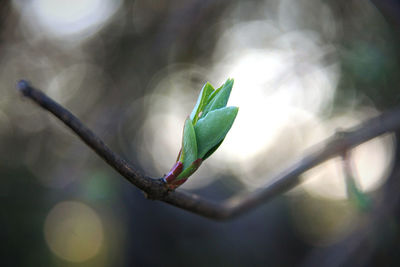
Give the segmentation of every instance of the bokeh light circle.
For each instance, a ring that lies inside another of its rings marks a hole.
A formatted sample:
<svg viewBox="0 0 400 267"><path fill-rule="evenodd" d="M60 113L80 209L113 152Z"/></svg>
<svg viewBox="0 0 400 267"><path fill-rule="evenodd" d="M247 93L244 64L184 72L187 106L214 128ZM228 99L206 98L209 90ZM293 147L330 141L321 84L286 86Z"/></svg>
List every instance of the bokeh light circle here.
<svg viewBox="0 0 400 267"><path fill-rule="evenodd" d="M44 230L45 239L48 246L53 253L62 259L73 262L82 262L94 257L99 251L102 245L104 237L103 228L100 218L93 209L83 203L72 201L63 201L65 202L58 203L49 213L45 221Z"/></svg>
<svg viewBox="0 0 400 267"><path fill-rule="evenodd" d="M22 11L25 24L35 32L57 38L66 39L69 41L79 41L87 38L100 30L105 23L116 13L122 3L121 0L112 1L108 0L59 0L55 1L51 0L34 0L26 1L14 0L12 4Z"/></svg>

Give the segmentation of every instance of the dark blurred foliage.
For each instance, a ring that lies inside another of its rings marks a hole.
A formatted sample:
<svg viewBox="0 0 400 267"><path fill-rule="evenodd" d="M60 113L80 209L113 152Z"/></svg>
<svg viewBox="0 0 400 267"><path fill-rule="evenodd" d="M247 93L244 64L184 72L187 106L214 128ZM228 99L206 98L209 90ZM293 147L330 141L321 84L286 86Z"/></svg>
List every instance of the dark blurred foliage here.
<svg viewBox="0 0 400 267"><path fill-rule="evenodd" d="M136 0L124 2L100 31L86 39L72 44L60 37L52 39L39 31L26 30L26 21L34 22L34 18L26 17L29 12L17 10L22 1L3 1L0 7L0 90L2 95L0 101L0 222L2 227L0 251L2 266L400 266L399 213L400 205L398 185L400 164L397 144L393 170L389 170L387 183L375 192L383 211L357 215L357 222L344 233L338 234L314 234L319 224L326 228L332 218L349 212L347 201L332 202L307 194L284 195L232 221L215 222L162 203L145 199L142 193L118 175L57 120L18 94L14 89L17 79L25 78L67 107L109 144L111 148L130 160L143 172L151 172L154 158L143 158L137 140L143 132L139 131L148 119L149 103L140 99L152 94L161 76L177 68L194 65L206 69L216 64L214 53L225 30L236 23L267 19L277 20L281 1L197 0L181 1ZM302 23L296 26L303 30L321 32L323 27L314 19L322 2L331 11L338 29L335 35L321 34L321 42L332 44L336 52L325 54L322 60L326 65L339 63L340 75L332 107L322 111L328 117L341 112L354 102L371 104L379 110L390 109L400 103L399 26L400 10L396 0L374 1L380 5L378 9L367 1L315 1L299 1L295 6L307 11L308 16L300 16ZM91 222L101 221L99 248L92 251L93 242L82 246L82 255L93 255L83 261L68 252L81 240L68 237L80 234L68 227L68 218L77 216L75 223L87 232L91 231ZM230 180L236 180L235 173L225 173L209 184L192 191L219 201L243 190L240 181L228 186ZM71 210L65 209L66 225L52 226L46 219L59 203L69 204ZM193 73L187 80L198 87L186 89L194 99L202 83L213 78L210 73ZM81 220L77 214L84 214L86 206L94 215ZM309 236L300 230L297 223L308 229ZM52 247L51 242L61 242L61 249ZM52 81L60 73L68 77ZM323 217L328 208L330 216ZM291 1L284 1L288 7Z"/></svg>
<svg viewBox="0 0 400 267"><path fill-rule="evenodd" d="M341 16L349 30L343 31L343 35L340 40L341 54L342 64L343 70L341 84L339 88L343 93L345 98L349 91L356 91L361 89L363 93L370 97L379 108L386 108L398 104L399 96L397 92L400 79L398 74L399 64L398 46L399 36L396 32L400 24L398 23L388 26L386 18L381 14L379 14L377 19L371 20L366 19L364 24L360 24L359 18L363 16L370 16L361 7L365 2L350 1L345 5L335 7L336 12L340 12ZM390 10L400 12L397 1L379 1L379 7L385 6L385 10ZM391 21L394 17L390 15L387 19ZM338 103L343 102L340 97ZM360 10L355 14L354 10Z"/></svg>

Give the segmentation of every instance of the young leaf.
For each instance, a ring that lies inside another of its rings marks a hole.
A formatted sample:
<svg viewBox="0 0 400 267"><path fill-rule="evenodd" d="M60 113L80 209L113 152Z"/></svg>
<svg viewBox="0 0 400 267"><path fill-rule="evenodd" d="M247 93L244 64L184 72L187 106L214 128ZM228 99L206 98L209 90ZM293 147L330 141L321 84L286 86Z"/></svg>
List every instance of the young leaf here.
<svg viewBox="0 0 400 267"><path fill-rule="evenodd" d="M202 117L206 115L207 115L208 112L225 107L227 103L232 89L233 83L233 79L228 79L223 86L214 91L213 94L211 94L209 98L209 102L203 111Z"/></svg>
<svg viewBox="0 0 400 267"><path fill-rule="evenodd" d="M194 126L199 118L200 113L204 108L207 105L209 96L214 92L214 89L212 85L208 82L203 86L203 87L201 91L196 104L190 116L190 119L192 122Z"/></svg>
<svg viewBox="0 0 400 267"><path fill-rule="evenodd" d="M183 170L184 170L191 165L193 161L194 161L198 158L197 155L197 144L196 137L193 125L190 119L188 117L185 122L182 141L182 149L183 147L179 161L181 161L183 165Z"/></svg>
<svg viewBox="0 0 400 267"><path fill-rule="evenodd" d="M216 90L207 82L203 87L201 91L196 104L190 115L185 122L182 141L182 146L178 155L177 162L168 174L164 177L167 187L172 191L182 184L198 169L202 162L212 154L220 146L231 127L236 117L238 111L238 107L226 107L233 84L233 79L228 79L223 85Z"/></svg>
<svg viewBox="0 0 400 267"><path fill-rule="evenodd" d="M196 133L197 147L198 148L197 153L199 158L203 158L210 150L224 139L227 133L230 129L234 121L238 111L238 107L227 107L211 111L203 118L199 119L197 123L194 127L195 133Z"/></svg>
<svg viewBox="0 0 400 267"><path fill-rule="evenodd" d="M231 83L233 84L233 79L227 79L227 81L218 88L215 90L214 91L209 97L209 101L207 102L210 102L222 89L223 88L228 84Z"/></svg>

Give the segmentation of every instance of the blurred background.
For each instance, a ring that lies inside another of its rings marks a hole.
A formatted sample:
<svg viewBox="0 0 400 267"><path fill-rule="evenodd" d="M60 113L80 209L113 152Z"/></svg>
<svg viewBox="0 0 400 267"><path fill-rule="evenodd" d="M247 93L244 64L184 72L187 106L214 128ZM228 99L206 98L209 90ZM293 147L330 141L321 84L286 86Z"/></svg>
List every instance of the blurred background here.
<svg viewBox="0 0 400 267"><path fill-rule="evenodd" d="M398 146L394 134L384 135L359 146L350 154L355 178L361 190L371 198L374 208L363 210L347 198L341 159L333 159L304 174L304 182L293 190L232 221L215 222L162 203L145 199L142 193L120 176L89 149L65 126L16 91L15 84L22 77L73 112L111 147L147 175L160 178L173 165L180 146L183 123L194 105L202 85L208 80L217 88L229 77L236 79L229 104L241 107L236 122L221 147L181 188L215 200L223 200L234 194L249 192L266 184L273 176L337 130L353 126L399 104L400 6L396 0L377 1L378 7L367 1L279 0L174 0L170 1L152 0L16 0L2 2L0 9L0 211L1 238L0 253L3 266L394 266L400 264L399 246L399 174Z"/></svg>

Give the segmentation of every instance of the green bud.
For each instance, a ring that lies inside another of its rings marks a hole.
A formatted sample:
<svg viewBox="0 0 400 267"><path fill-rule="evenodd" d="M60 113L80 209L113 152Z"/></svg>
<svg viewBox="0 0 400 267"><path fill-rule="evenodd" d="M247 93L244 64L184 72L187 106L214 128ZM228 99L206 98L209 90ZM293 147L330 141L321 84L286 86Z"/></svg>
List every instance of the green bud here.
<svg viewBox="0 0 400 267"><path fill-rule="evenodd" d="M183 134L181 151L177 162L168 174L163 178L170 189L174 189L184 182L191 175L197 170L201 163L213 153L219 147L233 124L238 112L238 107L226 107L233 85L233 79L228 79L222 86L215 90L211 84L207 82L203 87L201 91L196 104L190 115L185 122Z"/></svg>

